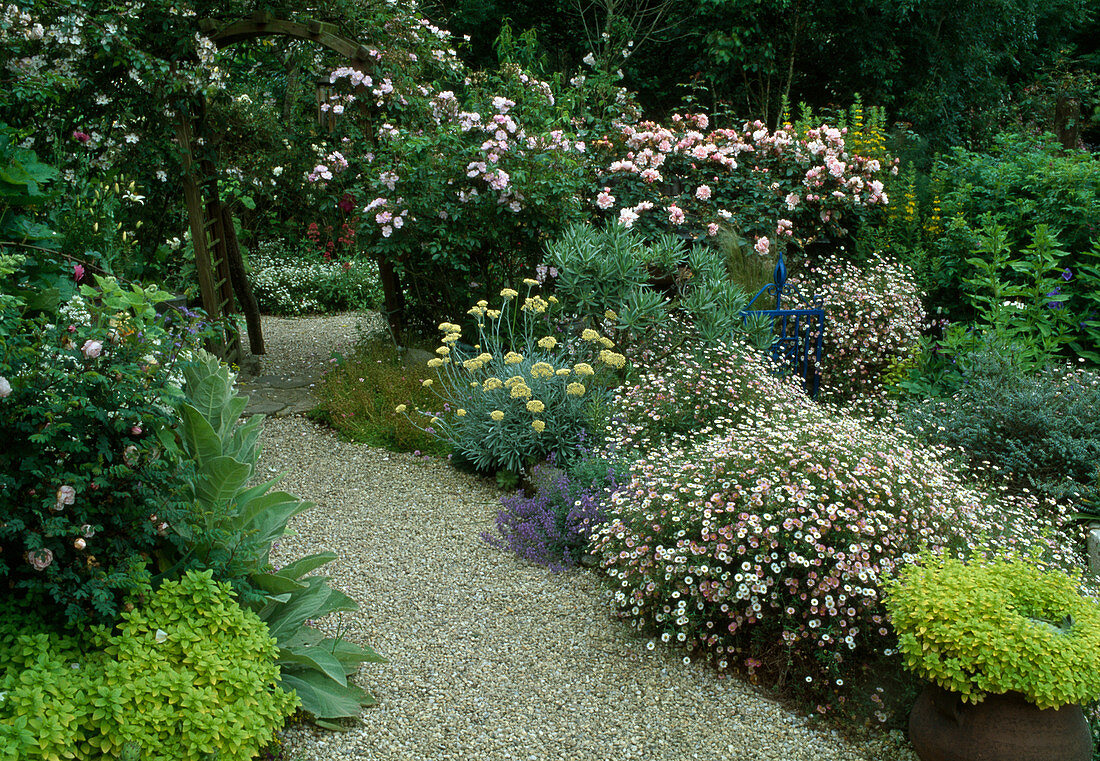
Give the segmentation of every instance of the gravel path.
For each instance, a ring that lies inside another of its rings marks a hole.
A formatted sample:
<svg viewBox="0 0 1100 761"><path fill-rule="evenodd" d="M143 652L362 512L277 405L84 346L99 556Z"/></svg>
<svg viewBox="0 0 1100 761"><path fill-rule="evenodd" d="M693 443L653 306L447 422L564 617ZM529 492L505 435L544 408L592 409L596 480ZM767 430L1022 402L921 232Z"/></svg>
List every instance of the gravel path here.
<svg viewBox="0 0 1100 761"><path fill-rule="evenodd" d="M265 422L261 472L287 471L282 487L318 505L291 523L292 532L275 551L275 562L287 562L308 553L332 548L341 556L325 569L336 585L361 603L359 612L323 621L322 628L370 645L391 660L388 664L365 664L358 679L381 703L365 711L359 726L343 734L301 725L284 732L290 758L383 760L496 759L651 759L658 761L723 758L729 761L905 761L914 757L897 736L853 746L831 732L817 731L736 679L721 679L703 663L684 664L682 651L661 647L649 653L645 641L608 615L594 571L554 575L485 544L478 536L491 527L500 493L483 481L457 472L444 463L342 442L330 431L301 417L283 417ZM270 354L282 363L306 347L277 343L282 335L307 342L310 332L332 335L328 319L264 321Z"/></svg>

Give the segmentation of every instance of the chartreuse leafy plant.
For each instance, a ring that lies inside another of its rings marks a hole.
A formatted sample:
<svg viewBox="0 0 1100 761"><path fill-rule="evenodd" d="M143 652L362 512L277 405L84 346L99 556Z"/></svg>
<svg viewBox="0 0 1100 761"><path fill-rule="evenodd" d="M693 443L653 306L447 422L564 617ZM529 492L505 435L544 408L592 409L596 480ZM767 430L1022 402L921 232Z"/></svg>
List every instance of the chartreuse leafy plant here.
<svg viewBox="0 0 1100 761"><path fill-rule="evenodd" d="M329 586L327 577L305 575L337 557L331 553L312 554L276 571L270 563L271 543L286 532L287 520L313 506L284 491L271 491L278 478L250 486L259 454L260 415L240 423L247 399L235 393L228 368L209 355L186 372L186 401L180 405L180 431L184 449L195 465L193 487L194 511L189 521L178 526L174 572L183 567L210 568L242 589L242 598L264 621L278 644L277 659L282 671L280 687L298 694L303 708L318 721L358 716L361 707L375 703L373 697L346 680L364 662L384 662L370 647L362 647L339 638L329 638L306 623L337 611L356 611L357 602Z"/></svg>
<svg viewBox="0 0 1100 761"><path fill-rule="evenodd" d="M23 615L0 615L0 760L13 761L139 757L146 761L203 761L214 756L223 761L250 761L299 704L295 695L279 690L275 642L257 615L238 606L227 583L217 583L209 572L189 572L180 580L166 582L142 605L123 613L115 635L96 627L83 637L49 634Z"/></svg>
<svg viewBox="0 0 1100 761"><path fill-rule="evenodd" d="M1100 698L1100 604L1080 591L1080 579L1014 555L999 557L980 551L968 562L947 556L924 553L916 563L904 567L886 586L885 604L898 636L899 648L908 669L974 704L987 695L1018 691L1039 708L1054 708L1069 704L1083 704Z"/></svg>

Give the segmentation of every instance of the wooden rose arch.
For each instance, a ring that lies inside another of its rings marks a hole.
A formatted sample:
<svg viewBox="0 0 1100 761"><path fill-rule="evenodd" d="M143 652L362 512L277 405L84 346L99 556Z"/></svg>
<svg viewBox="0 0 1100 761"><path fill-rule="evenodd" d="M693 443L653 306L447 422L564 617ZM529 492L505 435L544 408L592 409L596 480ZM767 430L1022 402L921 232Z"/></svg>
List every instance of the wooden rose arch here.
<svg viewBox="0 0 1100 761"><path fill-rule="evenodd" d="M221 200L218 193L214 152L208 149L200 150L194 135L205 114L205 103L200 101L198 114L180 117L177 126L177 137L182 152L184 197L193 245L203 308L214 323L222 326L220 334L212 343L212 350L227 361L239 362L243 355L239 333L231 317L240 309L246 318L251 353L255 355L264 353L258 309L247 279L229 208ZM275 18L266 12L257 12L249 18L223 23L208 19L200 21L200 30L219 48L259 37L282 36L313 42L341 55L357 68L373 66L369 48L340 35L335 24L315 21L297 22ZM395 270L391 262L381 258L379 263L387 315L393 327L397 327L402 309L401 293Z"/></svg>

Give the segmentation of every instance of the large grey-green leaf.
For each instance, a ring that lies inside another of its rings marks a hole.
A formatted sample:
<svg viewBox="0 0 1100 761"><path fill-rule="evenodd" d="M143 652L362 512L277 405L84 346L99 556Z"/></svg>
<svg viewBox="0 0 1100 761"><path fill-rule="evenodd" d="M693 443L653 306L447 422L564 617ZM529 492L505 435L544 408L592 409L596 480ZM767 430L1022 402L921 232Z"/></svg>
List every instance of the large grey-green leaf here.
<svg viewBox="0 0 1100 761"><path fill-rule="evenodd" d="M296 691L301 701L302 708L317 717L323 719L350 718L358 716L362 706L372 705L376 702L373 697L355 685L341 685L316 670L291 674L284 674L281 679L281 685L284 689Z"/></svg>
<svg viewBox="0 0 1100 761"><path fill-rule="evenodd" d="M180 406L179 411L181 418L181 434L187 451L196 462L200 466L207 461L222 454L222 443L215 430L199 410L190 404L185 403Z"/></svg>
<svg viewBox="0 0 1100 761"><path fill-rule="evenodd" d="M343 665L348 676L358 670L358 665L363 662L382 663L388 663L388 659L378 653L368 646L362 646L345 639L327 639L320 645L330 651Z"/></svg>
<svg viewBox="0 0 1100 761"><path fill-rule="evenodd" d="M205 462L201 476L194 483L196 497L202 502L213 507L221 505L232 500L243 487L253 473L251 464L238 461L230 457L219 456Z"/></svg>
<svg viewBox="0 0 1100 761"><path fill-rule="evenodd" d="M298 579L302 576L311 572L337 558L336 553L329 551L325 551L306 556L285 566L278 571L279 575L286 576L293 579Z"/></svg>
<svg viewBox="0 0 1100 761"><path fill-rule="evenodd" d="M266 593L273 595L280 595L306 589L307 585L297 581L295 577L286 576L280 573L254 573L249 575L250 583Z"/></svg>
<svg viewBox="0 0 1100 761"><path fill-rule="evenodd" d="M283 673L299 673L303 670L318 670L333 680L343 685L347 684L343 664L335 655L319 646L300 647L292 650L284 648L279 650L279 663Z"/></svg>

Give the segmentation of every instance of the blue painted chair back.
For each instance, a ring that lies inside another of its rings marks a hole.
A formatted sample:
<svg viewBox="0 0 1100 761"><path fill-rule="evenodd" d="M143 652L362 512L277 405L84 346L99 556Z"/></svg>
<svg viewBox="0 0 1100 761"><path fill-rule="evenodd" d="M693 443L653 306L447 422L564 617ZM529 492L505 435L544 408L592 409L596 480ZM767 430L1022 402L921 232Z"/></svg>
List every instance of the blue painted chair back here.
<svg viewBox="0 0 1100 761"><path fill-rule="evenodd" d="M769 350L780 373L796 373L801 379L806 392L812 397L816 397L820 387L820 368L822 360L825 313L820 296L805 297L787 282L787 270L781 251L774 273L774 280L760 289L741 313L743 322L756 315L773 320L774 337ZM761 299L774 296L775 304L774 309L762 309L757 306ZM789 302L784 306L785 296Z"/></svg>

